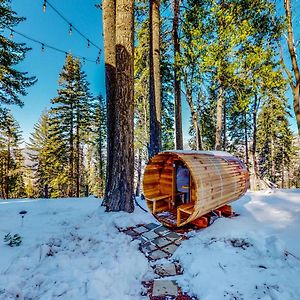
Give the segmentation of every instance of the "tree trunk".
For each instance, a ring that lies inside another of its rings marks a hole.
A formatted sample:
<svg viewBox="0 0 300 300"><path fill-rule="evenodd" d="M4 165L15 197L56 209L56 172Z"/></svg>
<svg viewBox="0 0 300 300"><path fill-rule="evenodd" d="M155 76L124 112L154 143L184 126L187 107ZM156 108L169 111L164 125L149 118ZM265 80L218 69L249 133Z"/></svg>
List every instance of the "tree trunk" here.
<svg viewBox="0 0 300 300"><path fill-rule="evenodd" d="M293 102L294 110L296 118L298 129L298 134L300 137L300 96L299 94L300 82L298 79L298 82L293 90Z"/></svg>
<svg viewBox="0 0 300 300"><path fill-rule="evenodd" d="M276 173L275 164L275 152L274 154L275 150L274 139L273 133L270 134L272 134L271 139L271 172L272 182L275 183L275 171Z"/></svg>
<svg viewBox="0 0 300 300"><path fill-rule="evenodd" d="M281 188L284 189L284 147L283 145L282 153L282 157L281 172Z"/></svg>
<svg viewBox="0 0 300 300"><path fill-rule="evenodd" d="M179 150L183 149L183 144L182 123L182 119L181 96L181 83L179 71L178 59L180 55L180 46L178 34L179 20L179 0L174 0L174 7L173 30L174 52L174 82L175 104L175 139L176 149Z"/></svg>
<svg viewBox="0 0 300 300"><path fill-rule="evenodd" d="M223 90L222 83L219 79L218 97L217 102L216 121L215 143L215 150L221 150L222 132L222 123L223 105Z"/></svg>
<svg viewBox="0 0 300 300"><path fill-rule="evenodd" d="M222 145L223 143L222 150L225 151L226 151L226 145L227 141L226 136L227 129L226 116L226 103L224 98L223 103L223 131L222 129L223 138Z"/></svg>
<svg viewBox="0 0 300 300"><path fill-rule="evenodd" d="M290 0L284 0L284 6L286 15L288 34L287 40L289 52L295 79L295 83L291 82L290 83L292 88L293 96L293 103L298 129L298 134L300 137L300 101L299 97L300 97L299 93L300 81L300 76L299 65L298 67L296 52L294 42L294 36L292 24L292 20L291 5Z"/></svg>
<svg viewBox="0 0 300 300"><path fill-rule="evenodd" d="M70 183L68 189L68 195L69 197L73 197L74 196L73 192L74 176L74 139L73 126L74 128L73 121L73 106L71 102L70 112L71 110L71 116L70 120L71 120L70 126L70 130L69 135L70 133L69 140L69 145L70 149L69 154L69 177Z"/></svg>
<svg viewBox="0 0 300 300"><path fill-rule="evenodd" d="M186 92L186 98L187 102L188 102L192 117L192 123L195 131L196 141L196 150L203 150L202 143L201 130L200 130L198 114L194 107L193 101L192 98L191 88L188 85L186 72L183 77L184 81L185 88Z"/></svg>
<svg viewBox="0 0 300 300"><path fill-rule="evenodd" d="M105 73L106 89L107 117L107 160L106 183L106 187L104 199L102 205L105 205L106 200L109 197L108 192L112 190L111 184L113 181L113 173L109 171L113 167L114 159L114 155L113 151L115 147L114 145L115 139L115 128L116 116L115 112L116 104L115 96L116 80L116 0L103 0L102 4L103 20L104 46Z"/></svg>
<svg viewBox="0 0 300 300"><path fill-rule="evenodd" d="M159 9L160 5L159 0L150 0L150 6L149 29L150 36L149 55L149 96L150 118L150 141L148 150L149 154L149 158L160 152L161 148L161 89L160 66L160 13Z"/></svg>
<svg viewBox="0 0 300 300"><path fill-rule="evenodd" d="M115 126L114 135L109 137L113 140L113 148L109 154L114 158L108 170L110 181L106 190L106 197L105 202L107 211L118 211L122 210L127 212L131 212L135 209L133 200L134 194L134 159L133 134L134 124L133 120L134 106L134 97L133 56L133 52L134 48L133 44L134 32L133 24L134 16L134 0L116 0L116 82L119 82L116 86L115 103L114 111L115 117Z"/></svg>
<svg viewBox="0 0 300 300"><path fill-rule="evenodd" d="M102 128L100 124L99 129L99 144L97 148L98 150L99 164L99 168L100 186L100 191L99 196L102 197L103 197L104 187L104 178L103 161L103 157L102 150L103 152L102 139Z"/></svg>
<svg viewBox="0 0 300 300"><path fill-rule="evenodd" d="M10 154L11 156L10 138L8 139L7 154L7 167L5 175L6 174L5 178L6 176L5 187L5 199L9 199L9 187L10 189L9 183L9 179L10 179L9 175L10 169L11 158Z"/></svg>
<svg viewBox="0 0 300 300"><path fill-rule="evenodd" d="M80 119L79 108L77 108L77 115L76 134L76 172L76 197L80 197Z"/></svg>
<svg viewBox="0 0 300 300"><path fill-rule="evenodd" d="M48 184L45 184L44 187L44 198L48 199L49 197L49 191Z"/></svg>
<svg viewBox="0 0 300 300"><path fill-rule="evenodd" d="M137 174L137 178L136 189L135 196L137 196L137 198L140 194L141 179L142 169L142 153L141 149L139 149L138 156L138 161Z"/></svg>
<svg viewBox="0 0 300 300"><path fill-rule="evenodd" d="M249 169L249 155L248 142L248 138L247 121L247 116L245 111L244 113L244 128L245 144L245 162L248 169Z"/></svg>
<svg viewBox="0 0 300 300"><path fill-rule="evenodd" d="M256 155L256 151L257 133L257 119L258 101L257 96L255 93L254 100L254 104L252 117L253 127L253 135L252 140L253 138L252 147L252 153L253 167L254 189L255 190L259 189L258 188L258 167Z"/></svg>

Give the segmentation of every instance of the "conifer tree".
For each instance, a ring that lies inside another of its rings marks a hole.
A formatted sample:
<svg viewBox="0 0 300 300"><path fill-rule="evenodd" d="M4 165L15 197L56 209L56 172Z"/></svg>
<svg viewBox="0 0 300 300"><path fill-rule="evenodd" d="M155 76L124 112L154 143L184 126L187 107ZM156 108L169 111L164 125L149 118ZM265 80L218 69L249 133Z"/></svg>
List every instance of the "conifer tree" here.
<svg viewBox="0 0 300 300"><path fill-rule="evenodd" d="M294 152L292 145L293 136L288 124L287 115L287 108L285 102L281 100L285 98L283 95L278 96L274 95L270 95L270 98L263 105L258 117L257 140L257 147L259 159L260 172L261 176L266 178L274 183L285 187L285 171L290 165Z"/></svg>
<svg viewBox="0 0 300 300"><path fill-rule="evenodd" d="M24 105L20 97L26 95L26 88L34 84L36 80L35 77L28 76L26 72L20 72L14 67L25 58L26 52L31 48L27 48L24 43L18 43L6 38L2 33L11 30L11 34L13 35L13 28L26 19L18 16L11 8L11 0L1 0L0 5L0 46L1 50L0 61L0 109L2 104L15 104L20 106Z"/></svg>
<svg viewBox="0 0 300 300"><path fill-rule="evenodd" d="M25 186L23 177L24 167L24 159L20 145L22 141L21 137L21 133L19 125L13 117L10 111L6 109L0 110L0 117L3 122L0 122L0 198L20 198L25 196Z"/></svg>
<svg viewBox="0 0 300 300"><path fill-rule="evenodd" d="M283 59L283 55L280 47L280 53L283 65L286 72L293 96L293 103L294 111L298 128L298 134L300 137L300 71L299 60L297 57L297 47L299 44L299 38L298 41L295 37L297 24L297 18L293 17L293 12L292 7L291 0L284 0L285 18L286 20L287 34L285 35L289 53L291 63L292 67L292 73L284 64Z"/></svg>
<svg viewBox="0 0 300 300"><path fill-rule="evenodd" d="M75 196L80 197L80 179L82 171L82 149L83 151L82 143L86 140L90 125L90 107L92 99L84 72L82 72L79 60L75 59L69 54L66 59L66 62L60 74L59 83L58 96L51 100L53 106L50 111L51 118L50 119L51 123L57 127L57 132L66 146L65 151L67 159L68 183L68 194L70 197Z"/></svg>
<svg viewBox="0 0 300 300"><path fill-rule="evenodd" d="M149 153L150 158L156 154L161 151L161 82L161 70L160 47L160 26L161 28L160 19L160 0L149 0L149 100L150 122L150 128Z"/></svg>
<svg viewBox="0 0 300 300"><path fill-rule="evenodd" d="M107 112L108 116L108 146L107 157L108 163L106 188L104 202L107 211L121 211L132 212L134 208L133 198L134 194L134 183L132 174L134 173L134 99L134 59L133 55L134 45L134 0L106 0L103 4L104 44L106 75L106 93L108 96L107 102L108 108Z"/></svg>
<svg viewBox="0 0 300 300"><path fill-rule="evenodd" d="M91 121L91 130L89 136L89 140L87 146L87 159L86 163L88 187L89 191L95 195L99 197L103 197L104 195L106 174L106 154L105 156L107 133L106 124L107 120L106 103L103 97L99 96L94 103L92 120Z"/></svg>
<svg viewBox="0 0 300 300"><path fill-rule="evenodd" d="M45 197L45 189L50 186L51 171L51 167L48 163L49 157L51 155L48 145L50 141L49 120L49 115L47 111L44 111L38 122L34 127L34 131L31 135L27 148L28 154L31 162L30 166L34 173L34 186L37 191L37 197Z"/></svg>

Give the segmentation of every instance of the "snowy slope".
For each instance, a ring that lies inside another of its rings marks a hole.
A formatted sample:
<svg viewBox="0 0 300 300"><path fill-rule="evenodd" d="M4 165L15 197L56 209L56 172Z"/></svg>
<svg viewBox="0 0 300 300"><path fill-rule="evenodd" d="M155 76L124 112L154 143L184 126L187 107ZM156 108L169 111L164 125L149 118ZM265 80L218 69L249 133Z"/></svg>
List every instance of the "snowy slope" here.
<svg viewBox="0 0 300 300"><path fill-rule="evenodd" d="M115 213L105 215L103 207L99 207L100 201L91 197L86 199L66 199L30 201L0 201L0 299L81 299L120 299L121 294L123 299L139 299L142 278L148 269L148 263L143 254L138 251L138 242L132 242L129 236L118 232L115 226L127 226L153 220L149 215L142 214L137 210L135 214ZM22 246L12 248L3 244L3 236L8 232L20 234L23 238ZM23 228L21 224L21 219L19 212L24 209L28 212L25 217Z"/></svg>
<svg viewBox="0 0 300 300"><path fill-rule="evenodd" d="M36 200L20 200L0 201L0 300L13 299L59 299L68 300L103 299L107 300L124 299L140 300L141 282L146 277L151 278L152 274L147 260L138 249L138 241L131 241L130 237L118 231L115 226L126 227L141 223L153 222L155 218L137 208L134 214L118 213L105 214L98 199L90 198L78 199ZM202 300L234 299L239 300L265 299L280 300L300 299L300 190L279 190L246 194L242 199L233 203L234 209L240 216L230 219L221 218L208 228L190 234L190 238L184 242L173 255L174 259L179 260L184 269L184 274L175 278L179 284L186 291ZM20 234L23 238L22 246L10 248L3 243L3 237L8 232ZM22 209L27 211L22 227L19 213Z"/></svg>
<svg viewBox="0 0 300 300"><path fill-rule="evenodd" d="M241 215L231 219L219 219L210 227L195 234L178 249L174 257L180 261L185 269L185 274L177 280L185 290L196 295L202 300L234 299L236 300L247 299L281 300L300 299L300 190L276 190L275 192L269 191L248 193L240 200L233 203L234 210Z"/></svg>

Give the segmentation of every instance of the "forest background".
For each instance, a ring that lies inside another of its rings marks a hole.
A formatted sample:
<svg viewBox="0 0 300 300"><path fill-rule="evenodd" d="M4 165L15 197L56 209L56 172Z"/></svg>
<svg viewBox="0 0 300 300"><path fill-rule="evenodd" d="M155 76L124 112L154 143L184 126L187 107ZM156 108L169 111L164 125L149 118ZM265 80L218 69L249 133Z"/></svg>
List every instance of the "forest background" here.
<svg viewBox="0 0 300 300"><path fill-rule="evenodd" d="M199 1L184 1L178 8L179 55L174 49L174 34L175 2L161 2L161 24L160 53L161 57L162 149L181 149L175 143L175 111L175 106L174 76L181 81L180 92L182 107L183 141L185 149L216 149L229 151L242 159L254 176L254 187L260 188L260 182L285 187L300 187L299 147L299 138L293 110L292 95L284 69L291 70L290 59L285 38L286 27L283 2L258 1L254 3L229 1L214 1L199 5ZM101 197L105 187L106 159L106 114L103 54L99 49L103 49L101 8L95 8L96 2L77 1L75 5L69 1L55 3L67 18L68 23L60 17L49 6L43 13L43 1L32 2L28 0L10 2L18 15L27 18L11 31L4 26L4 36L17 43L24 42L32 48L17 66L18 70L27 72L38 79L19 100L25 104L22 108L3 104L1 131L1 179L0 198L84 196L91 193ZM149 85L149 3L137 2L135 13L135 173L136 194L140 189L141 171L149 156ZM66 96L69 81L78 83L77 100L72 105ZM298 52L299 22L297 18L297 3L292 7L295 32L294 46ZM88 40L79 35L74 27L87 34ZM60 53L46 46L50 45L65 50ZM94 41L99 48L89 45L89 41ZM282 64L281 49L286 65Z"/></svg>

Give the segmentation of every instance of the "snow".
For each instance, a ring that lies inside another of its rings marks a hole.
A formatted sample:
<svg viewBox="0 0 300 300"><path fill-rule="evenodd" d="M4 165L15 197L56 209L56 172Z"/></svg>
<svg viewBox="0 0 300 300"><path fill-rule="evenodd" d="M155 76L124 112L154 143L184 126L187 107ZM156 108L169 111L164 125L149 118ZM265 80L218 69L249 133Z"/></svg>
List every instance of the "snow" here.
<svg viewBox="0 0 300 300"><path fill-rule="evenodd" d="M248 192L242 199L233 203L234 210L241 215L230 219L219 219L211 226L200 232L192 233L190 238L176 251L174 258L180 261L185 271L182 277L178 277L178 281L184 290L196 295L202 300L229 299L265 299L279 300L300 299L300 242L299 238L300 228L300 190L277 190L252 193Z"/></svg>
<svg viewBox="0 0 300 300"><path fill-rule="evenodd" d="M95 299L128 299L132 300L141 299L141 281L154 276L148 261L138 249L139 242L118 231L117 227L124 228L142 223L149 223L155 220L151 215L137 208L133 214L121 213L105 213L98 199L91 197L78 199L34 200L18 200L0 201L0 300L13 299L37 299L41 300L56 299L90 300ZM300 299L300 189L297 190L268 190L260 192L249 192L239 200L233 203L234 210L240 215L233 218L218 218L209 228L189 233L189 239L183 242L171 258L179 261L185 273L174 277L185 292L186 291L202 300L234 299L239 300L246 299L281 300ZM24 238L20 247L10 247L4 244L3 238L9 232L13 234L18 233ZM20 213L22 209L27 211L22 224Z"/></svg>
<svg viewBox="0 0 300 300"><path fill-rule="evenodd" d="M202 154L218 156L223 157L233 157L233 155L225 151L211 151L193 150L166 150L161 153L167 153L190 154Z"/></svg>
<svg viewBox="0 0 300 300"><path fill-rule="evenodd" d="M116 226L130 226L147 221L151 222L154 219L137 208L135 214L119 213L106 214L98 199L93 198L76 199L0 201L0 299L89 299L120 299L121 294L123 299L139 299L142 278L149 268L147 259L138 250L138 241L132 242L130 237L118 231ZM21 234L24 242L18 247L9 247L3 243L3 236L9 232ZM21 223L21 217L18 213L22 210L26 210L23 227Z"/></svg>

